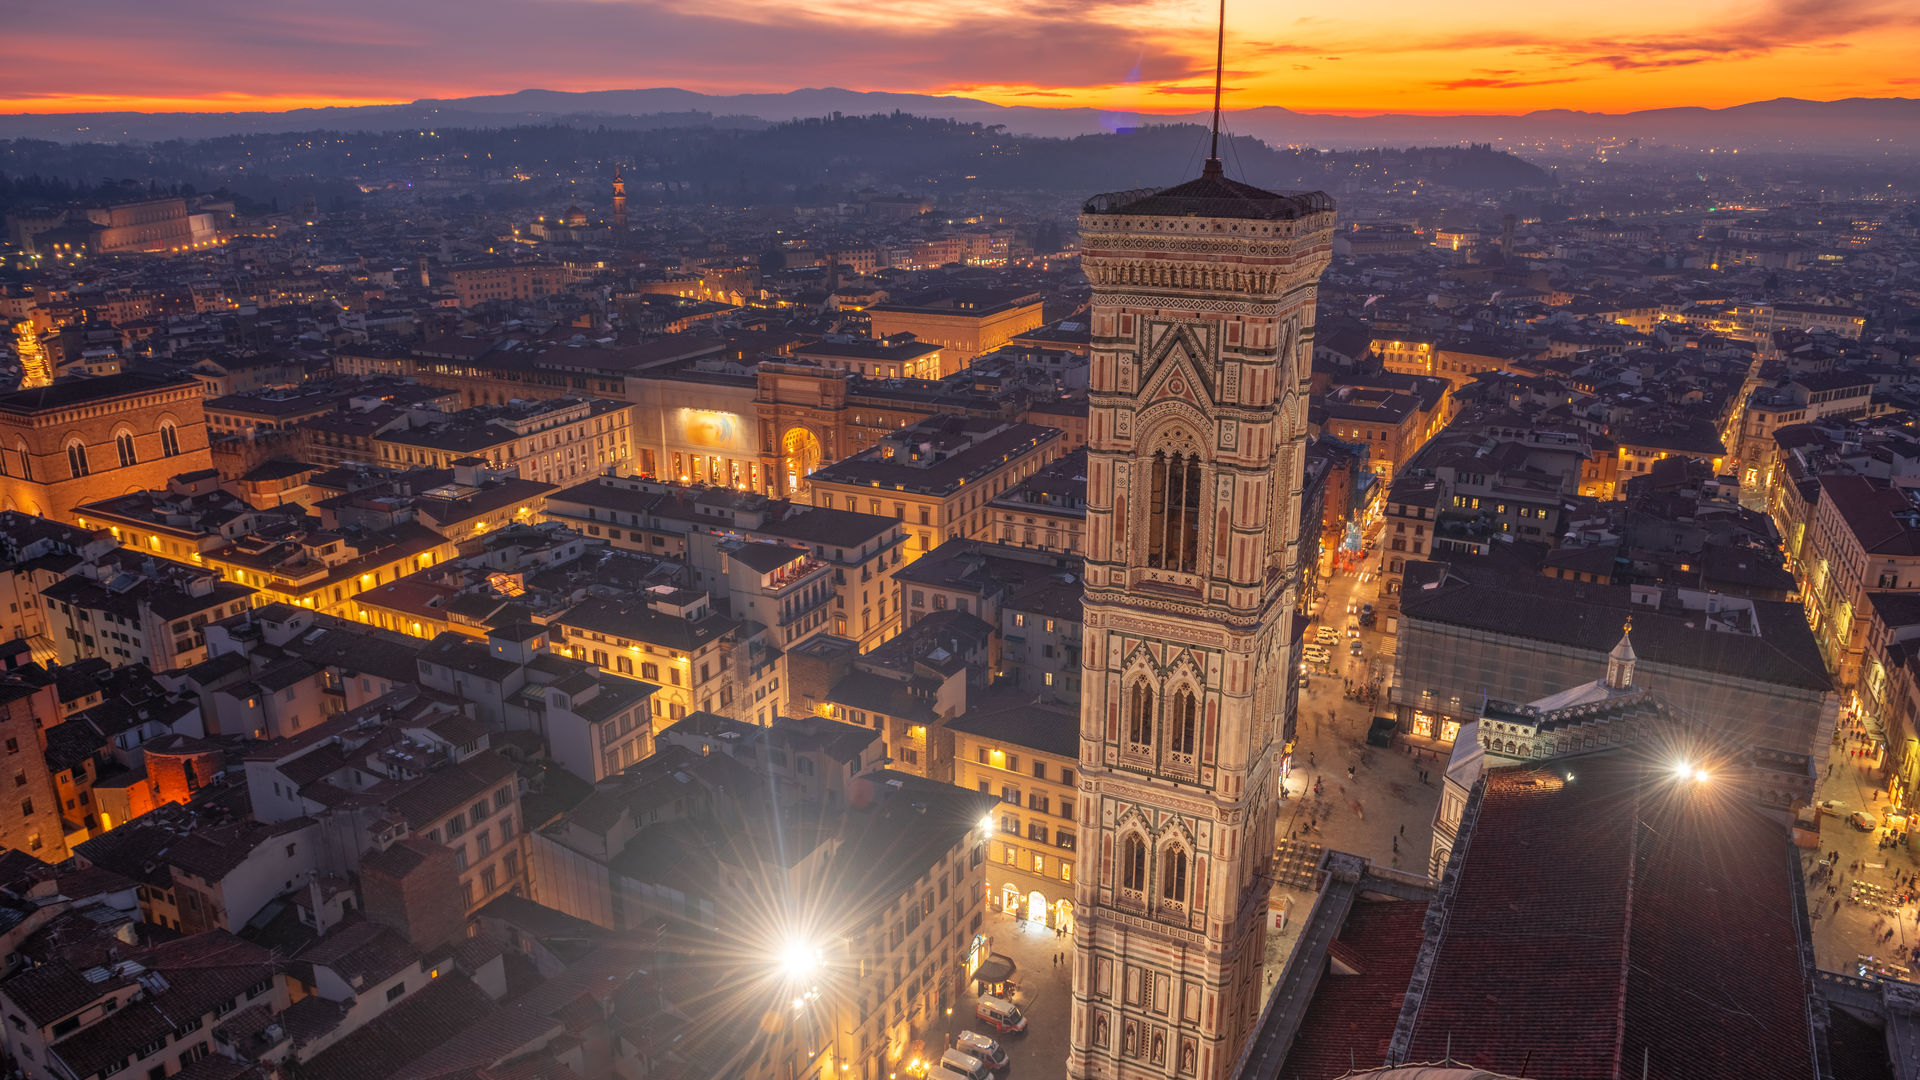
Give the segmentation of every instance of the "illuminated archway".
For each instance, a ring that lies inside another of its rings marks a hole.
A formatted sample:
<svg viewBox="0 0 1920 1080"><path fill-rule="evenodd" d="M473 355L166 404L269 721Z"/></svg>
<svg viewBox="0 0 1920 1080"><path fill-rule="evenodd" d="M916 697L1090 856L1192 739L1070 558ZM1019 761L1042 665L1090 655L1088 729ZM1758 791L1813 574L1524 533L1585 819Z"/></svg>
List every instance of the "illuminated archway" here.
<svg viewBox="0 0 1920 1080"><path fill-rule="evenodd" d="M805 485L805 478L822 465L824 455L820 440L811 430L801 427L794 427L786 432L782 440L782 453L785 493L790 496L801 493Z"/></svg>
<svg viewBox="0 0 1920 1080"><path fill-rule="evenodd" d="M1053 925L1055 929L1070 933L1074 930L1073 903L1065 898L1054 902L1054 918Z"/></svg>
<svg viewBox="0 0 1920 1080"><path fill-rule="evenodd" d="M1029 921L1035 922L1045 925L1047 921L1048 903L1044 895L1039 890L1031 891L1028 897L1026 917Z"/></svg>

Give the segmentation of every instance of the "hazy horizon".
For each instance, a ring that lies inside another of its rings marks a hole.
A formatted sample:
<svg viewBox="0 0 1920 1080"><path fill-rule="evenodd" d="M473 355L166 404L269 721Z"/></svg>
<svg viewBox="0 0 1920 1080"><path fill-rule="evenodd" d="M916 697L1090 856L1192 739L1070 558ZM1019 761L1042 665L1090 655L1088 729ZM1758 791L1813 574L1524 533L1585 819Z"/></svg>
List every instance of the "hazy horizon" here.
<svg viewBox="0 0 1920 1080"><path fill-rule="evenodd" d="M420 0L401 5L341 0L322 10L276 10L232 0L181 0L165 6L117 0L18 5L0 49L0 113L279 111L308 107L376 105L508 93L531 86L572 92L669 86L722 95L817 87L970 97L1001 104L1178 114L1211 104L1216 6L1211 0L989 0L964 6L913 0L880 11L844 0L740 0L724 14L681 0ZM1437 7L1408 0L1367 0L1322 14L1292 15L1271 5L1229 4L1226 105L1235 110L1274 104L1310 114L1514 115L1548 108L1610 113L1673 107L1714 108L1787 96L1818 100L1897 97L1920 85L1906 62L1920 43L1920 12L1891 0L1783 0L1686 8L1642 0L1575 12L1501 0Z"/></svg>

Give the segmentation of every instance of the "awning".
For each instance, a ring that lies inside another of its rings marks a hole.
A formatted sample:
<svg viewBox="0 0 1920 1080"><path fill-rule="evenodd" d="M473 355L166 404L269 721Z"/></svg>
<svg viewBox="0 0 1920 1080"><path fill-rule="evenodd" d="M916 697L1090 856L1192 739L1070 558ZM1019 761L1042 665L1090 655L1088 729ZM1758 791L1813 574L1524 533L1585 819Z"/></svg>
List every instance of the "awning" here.
<svg viewBox="0 0 1920 1080"><path fill-rule="evenodd" d="M993 952L980 964L973 976L983 982L990 983L1000 982L1010 977L1014 970L1014 963L1009 957Z"/></svg>

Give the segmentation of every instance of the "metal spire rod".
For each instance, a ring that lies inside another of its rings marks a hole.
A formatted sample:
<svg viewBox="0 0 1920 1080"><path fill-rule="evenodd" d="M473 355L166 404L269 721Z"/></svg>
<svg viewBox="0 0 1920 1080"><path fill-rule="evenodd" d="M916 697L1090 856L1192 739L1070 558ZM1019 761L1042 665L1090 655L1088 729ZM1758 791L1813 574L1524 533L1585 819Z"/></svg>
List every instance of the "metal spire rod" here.
<svg viewBox="0 0 1920 1080"><path fill-rule="evenodd" d="M1216 55L1216 77L1212 129L1212 139L1209 160L1215 164L1219 160L1218 145L1221 123L1221 107L1224 55L1224 34L1226 10L1226 0L1221 0Z"/></svg>

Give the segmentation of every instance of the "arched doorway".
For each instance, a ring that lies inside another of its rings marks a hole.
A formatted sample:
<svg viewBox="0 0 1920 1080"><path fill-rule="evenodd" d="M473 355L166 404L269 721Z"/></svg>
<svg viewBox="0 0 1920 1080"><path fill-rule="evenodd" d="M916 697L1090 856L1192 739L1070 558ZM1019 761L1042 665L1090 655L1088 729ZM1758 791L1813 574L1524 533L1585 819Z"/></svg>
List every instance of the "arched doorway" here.
<svg viewBox="0 0 1920 1080"><path fill-rule="evenodd" d="M1066 899L1062 899L1054 903L1054 914L1053 925L1055 929L1067 933L1071 933L1074 927L1072 902Z"/></svg>
<svg viewBox="0 0 1920 1080"><path fill-rule="evenodd" d="M824 453L818 437L811 431L803 427L795 427L786 432L782 440L782 457L785 493L790 497L801 493L805 485L805 478L822 465Z"/></svg>
<svg viewBox="0 0 1920 1080"><path fill-rule="evenodd" d="M1009 883L1002 886L1001 909L1018 917L1020 913L1020 895L1016 885Z"/></svg>
<svg viewBox="0 0 1920 1080"><path fill-rule="evenodd" d="M1035 890L1030 893L1027 900L1027 906L1026 919L1043 925L1047 923L1048 904L1044 895L1039 891Z"/></svg>

